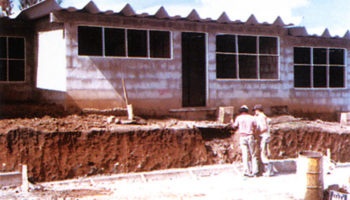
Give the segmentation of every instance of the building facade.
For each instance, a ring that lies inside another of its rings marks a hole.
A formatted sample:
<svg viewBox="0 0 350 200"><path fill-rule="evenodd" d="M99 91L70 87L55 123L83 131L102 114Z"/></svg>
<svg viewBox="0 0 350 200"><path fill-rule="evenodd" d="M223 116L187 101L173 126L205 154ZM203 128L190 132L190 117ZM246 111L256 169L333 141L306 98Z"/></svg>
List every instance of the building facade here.
<svg viewBox="0 0 350 200"><path fill-rule="evenodd" d="M209 109L225 106L233 106L238 107L243 104L250 106L260 102L266 108L277 106L287 106L290 113L313 113L334 114L350 110L349 70L348 65L350 42L350 36L348 32L342 37L331 37L327 29L321 36L309 35L304 27L297 27L285 24L279 17L271 24L258 22L253 15L245 22L230 20L224 12L217 20L200 18L194 9L187 17L169 16L163 6L153 15L145 14L136 14L130 5L126 5L121 11L116 13L112 11L101 12L92 1L82 9L71 8L61 9L54 0L48 0L23 11L14 19L1 19L0 40L0 76L1 100L5 102L46 101L62 104L68 110L91 108L98 109L108 109L125 106L126 102L133 105L136 114L158 116L171 114L171 110L183 110L196 108ZM12 56L12 48L17 49Z"/></svg>

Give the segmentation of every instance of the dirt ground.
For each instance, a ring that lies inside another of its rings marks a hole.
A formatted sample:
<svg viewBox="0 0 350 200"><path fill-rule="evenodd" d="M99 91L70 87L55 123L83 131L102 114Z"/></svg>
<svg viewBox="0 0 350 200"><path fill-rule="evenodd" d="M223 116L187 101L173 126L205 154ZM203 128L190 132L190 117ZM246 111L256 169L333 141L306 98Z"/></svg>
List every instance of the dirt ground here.
<svg viewBox="0 0 350 200"><path fill-rule="evenodd" d="M48 182L39 183L31 186L29 192L25 193L21 191L21 188L2 188L0 191L0 199L12 200L16 199L37 200L41 199L90 200L121 199L130 200L139 199L146 200L201 199L240 200L260 199L265 200L282 200L302 199L307 189L306 184L301 184L300 175L293 169L290 171L283 171L271 177L265 177L249 178L241 176L242 171L242 167L240 163L232 163L234 164L216 165L201 167L195 167L183 169L176 169L139 173L133 173L108 176L100 176L84 177L62 181ZM349 179L350 177L350 163L337 166L329 173L324 174L322 182L324 186L323 194L324 198L328 200L329 189L344 192L349 191L350 187Z"/></svg>
<svg viewBox="0 0 350 200"><path fill-rule="evenodd" d="M22 194L18 188L3 188L0 192L2 199L108 199L164 199L214 199L219 195L220 199L256 199L256 194L264 193L263 199L296 199L293 191L287 191L294 186L286 183L291 183L295 174L285 174L270 178L262 177L254 181L242 178L239 172L239 166L232 168L237 170L219 173L214 168L210 174L197 176L190 174L185 176L164 178L160 180L134 179L120 179L109 181L98 181L91 177L97 174L118 174L134 172L152 171L171 168L186 168L196 166L231 163L237 163L240 159L239 149L234 144L235 136L231 137L227 128L227 124L220 124L215 121L195 121L171 119L150 119L146 120L139 118L133 121L128 120L124 117L113 117L105 115L91 114L83 115L69 115L62 117L55 117L0 119L0 143L3 144L0 154L0 159L3 163L0 171L12 171L18 164L29 162L29 171L30 179L40 183L33 185L30 194ZM333 159L339 162L350 162L350 128L335 122L327 122L319 120L310 121L288 116L272 117L271 132L273 136L271 143L272 158L277 159L296 158L301 150L312 150L325 153L329 148ZM45 181L68 179L81 176L72 185L64 182L41 183ZM267 189L269 184L275 184L278 190ZM151 158L156 158L156 162L152 162ZM285 185L281 190L281 184ZM60 168L56 166L65 166Z"/></svg>

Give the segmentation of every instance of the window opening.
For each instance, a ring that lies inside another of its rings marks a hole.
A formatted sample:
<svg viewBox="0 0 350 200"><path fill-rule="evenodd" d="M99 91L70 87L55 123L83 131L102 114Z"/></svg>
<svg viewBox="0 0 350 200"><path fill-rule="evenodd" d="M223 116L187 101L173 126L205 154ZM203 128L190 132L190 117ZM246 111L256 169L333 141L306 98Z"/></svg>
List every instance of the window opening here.
<svg viewBox="0 0 350 200"><path fill-rule="evenodd" d="M150 31L150 57L153 58L170 58L170 32L166 31Z"/></svg>
<svg viewBox="0 0 350 200"><path fill-rule="evenodd" d="M12 37L0 37L0 81L10 81L8 82L24 81L25 79L25 42L24 38Z"/></svg>
<svg viewBox="0 0 350 200"><path fill-rule="evenodd" d="M93 27L79 26L78 29L78 54L81 55L98 56L102 56L103 52L102 39L102 28L100 27Z"/></svg>
<svg viewBox="0 0 350 200"><path fill-rule="evenodd" d="M104 29L105 39L105 55L108 56L126 56L125 45L125 29L107 28Z"/></svg>
<svg viewBox="0 0 350 200"><path fill-rule="evenodd" d="M294 47L294 87L299 88L341 88L345 87L344 76L345 78L345 73L344 56L345 54L344 49L326 48L299 47L298 47Z"/></svg>
<svg viewBox="0 0 350 200"><path fill-rule="evenodd" d="M233 35L223 34L216 36L216 56L217 78L224 79L256 79L260 80L265 79L278 79L278 64L279 60L278 41L277 37L257 36L249 36Z"/></svg>
<svg viewBox="0 0 350 200"><path fill-rule="evenodd" d="M85 56L113 56L120 57L155 58L171 58L171 35L169 31L140 30L132 29L113 28L78 26L78 54Z"/></svg>
<svg viewBox="0 0 350 200"><path fill-rule="evenodd" d="M131 57L147 57L147 31L143 30L127 30L127 34L128 50L128 56Z"/></svg>

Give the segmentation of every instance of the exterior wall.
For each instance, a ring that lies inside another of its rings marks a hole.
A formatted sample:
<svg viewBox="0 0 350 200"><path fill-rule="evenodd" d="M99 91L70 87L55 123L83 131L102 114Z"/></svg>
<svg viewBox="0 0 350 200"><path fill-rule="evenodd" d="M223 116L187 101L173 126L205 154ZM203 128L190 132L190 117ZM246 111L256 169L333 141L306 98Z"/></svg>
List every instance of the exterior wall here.
<svg viewBox="0 0 350 200"><path fill-rule="evenodd" d="M323 113L327 114L341 112L350 110L349 99L350 92L349 87L349 78L345 79L346 88L336 89L304 89L294 88L294 74L293 47L301 46L312 47L321 47L346 48L346 57L345 61L347 67L349 63L349 52L350 48L349 41L344 39L308 37L293 37L288 35L286 31L282 31L270 34L280 38L280 53L279 80L224 80L216 79L215 38L215 33L211 34L209 40L209 82L210 106L215 107L225 105L233 105L237 108L244 104L246 104L251 107L255 104L259 103L266 107L287 105L291 112L296 114L315 113ZM238 34L271 35L258 31L253 33L239 31ZM349 67L346 68L345 77L349 77Z"/></svg>
<svg viewBox="0 0 350 200"><path fill-rule="evenodd" d="M267 25L231 24L222 24L210 21L202 22L162 19L100 15L93 15L85 13L77 13L59 12L52 18L58 22L65 22L65 30L67 41L67 83L68 105L75 105L81 108L93 107L102 109L125 106L122 82L124 78L129 102L133 105L137 113L155 115L168 114L169 109L182 108L182 85L181 32L202 32L207 34L207 107L214 107L232 105L236 107L245 104L251 107L257 103L262 103L266 109L271 106L288 105L290 112L301 113L315 112L320 113L332 113L350 110L350 106L347 102L350 94L348 87L350 81L346 79L346 89L294 89L294 75L293 46L346 48L346 66L348 62L350 45L347 39L316 37L309 36L305 37L295 37L288 35L288 29L278 26ZM223 33L245 35L275 36L279 38L280 61L279 66L279 80L225 80L216 78L216 33ZM122 28L130 28L146 30L166 30L172 32L172 59L143 59L78 56L77 43L77 29L78 25L87 26L92 26ZM346 67L346 77L349 77L350 68Z"/></svg>
<svg viewBox="0 0 350 200"><path fill-rule="evenodd" d="M67 94L69 98L67 101L68 107L74 105L80 108L91 108L106 109L116 107L125 107L125 102L122 81L124 80L129 104L133 104L136 113L147 113L151 115L161 112L167 112L168 108L181 107L181 55L180 42L181 36L179 32L173 32L171 36L173 43L173 59L124 58L102 57L78 56L77 33L77 26L85 24L69 23L66 26L66 33L68 49L67 54ZM120 25L115 27L122 28L139 28L136 26L130 25L128 26ZM102 23L88 25L102 26ZM113 27L110 23L105 26Z"/></svg>
<svg viewBox="0 0 350 200"><path fill-rule="evenodd" d="M293 80L288 81L288 75L293 72L289 69L284 67L286 60L294 59L291 57L285 57L284 41L283 37L288 33L279 27L275 27L271 26L267 28L263 28L255 25L249 25L247 26L239 26L236 28L228 30L210 29L214 31L209 33L209 63L208 67L209 79L209 106L214 107L231 105L238 108L243 104L245 104L251 107L255 104L259 103L267 107L274 105L279 105L284 103L288 106L288 90L293 87ZM216 34L221 33L245 35L249 35L270 36L279 37L280 45L280 56L279 79L275 80L246 80L224 79L216 79Z"/></svg>
<svg viewBox="0 0 350 200"><path fill-rule="evenodd" d="M35 75L34 77L35 69L35 58L33 50L34 46L34 32L32 28L32 24L29 22L25 22L18 20L11 20L7 18L0 18L0 36L9 37L23 37L25 40L25 81L21 82L0 82L0 107L4 104L9 102L14 103L28 101L33 101L36 97L33 91L35 87Z"/></svg>
<svg viewBox="0 0 350 200"><path fill-rule="evenodd" d="M345 54L345 88L331 89L293 89L293 84L289 93L289 104L292 109L297 111L306 113L309 112L322 112L320 113L343 112L348 111L350 108L349 100L350 94L349 83L349 57L350 45L349 40L339 39L334 38L332 39L309 37L297 38L299 37L288 37L287 40L288 42L286 48L290 53L290 57L292 58L293 46L323 47L344 48L346 49ZM293 69L293 60L290 60L287 64L288 68ZM293 73L290 73L291 79L293 82Z"/></svg>

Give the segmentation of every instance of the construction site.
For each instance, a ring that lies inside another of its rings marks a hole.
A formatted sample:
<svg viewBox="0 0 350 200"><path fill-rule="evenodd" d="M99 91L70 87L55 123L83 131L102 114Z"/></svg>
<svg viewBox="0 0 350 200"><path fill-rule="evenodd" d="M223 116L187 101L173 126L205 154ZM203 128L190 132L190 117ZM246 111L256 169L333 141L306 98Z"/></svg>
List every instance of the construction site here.
<svg viewBox="0 0 350 200"><path fill-rule="evenodd" d="M162 5L155 13L137 13L129 3L119 11L101 11L92 0L82 8L69 7L63 8L54 0L45 0L21 11L16 17L0 16L0 199L239 199L312 199L323 200L350 199L350 87L349 53L350 49L350 31L341 36L332 36L327 27L321 35L310 35L304 27L286 23L278 15L273 23L261 22L252 14L246 21L231 20L224 11L217 19L202 18L194 8L187 16L170 16ZM263 105L267 116L271 119L270 128L271 135L269 159L275 172L273 176L244 177L239 139L230 122L237 116L239 107L244 104L251 108L257 104Z"/></svg>
<svg viewBox="0 0 350 200"><path fill-rule="evenodd" d="M303 199L309 183L318 185L316 192L321 192L324 199L329 199L330 190L335 195L347 195L350 181L350 126L345 123L316 120L308 120L287 115L271 116L271 140L270 145L271 155L270 159L274 167L275 175L271 177L246 178L242 176L241 155L238 141L239 137L228 123L218 119L210 120L181 120L173 118L161 119L143 119L135 116L133 120L128 119L128 115L77 114L58 117L45 116L41 117L0 119L0 147L1 175L0 182L2 186L0 199L146 199ZM306 171L298 172L298 161L302 151L320 152L322 157L320 176L315 182L302 183ZM27 169L27 189L23 190L22 165Z"/></svg>

